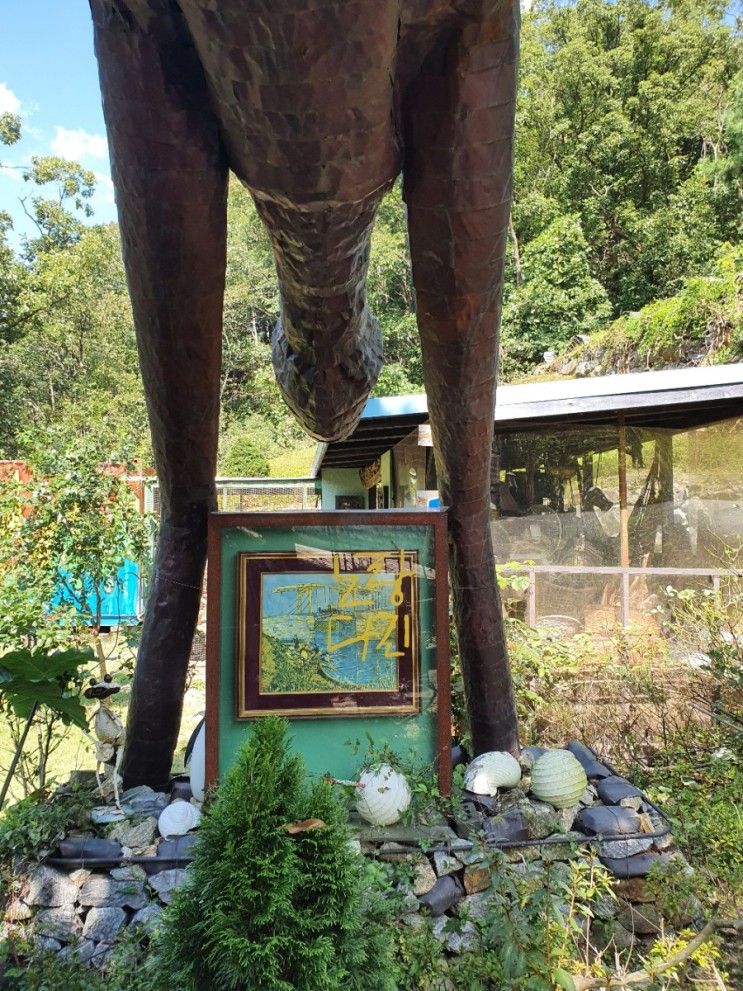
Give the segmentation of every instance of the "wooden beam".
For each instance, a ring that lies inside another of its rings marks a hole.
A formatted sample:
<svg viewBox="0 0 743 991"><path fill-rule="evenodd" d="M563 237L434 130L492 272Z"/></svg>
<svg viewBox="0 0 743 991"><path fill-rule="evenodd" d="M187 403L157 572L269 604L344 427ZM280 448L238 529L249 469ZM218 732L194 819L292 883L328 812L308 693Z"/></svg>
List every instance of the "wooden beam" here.
<svg viewBox="0 0 743 991"><path fill-rule="evenodd" d="M624 416L618 416L618 464L619 486L620 520L620 566L624 569L622 575L622 593L621 597L622 607L622 621L625 628L630 624L630 613L629 574L628 570L630 562L628 497L627 484L626 441L626 425Z"/></svg>

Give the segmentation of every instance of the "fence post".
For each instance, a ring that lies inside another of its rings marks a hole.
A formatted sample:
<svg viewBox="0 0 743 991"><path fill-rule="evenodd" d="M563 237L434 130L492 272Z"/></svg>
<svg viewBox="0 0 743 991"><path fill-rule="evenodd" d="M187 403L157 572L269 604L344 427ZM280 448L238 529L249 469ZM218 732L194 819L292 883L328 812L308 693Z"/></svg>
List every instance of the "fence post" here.
<svg viewBox="0 0 743 991"><path fill-rule="evenodd" d="M528 572L529 583L527 605L527 622L530 627L536 627L536 574L533 569L529 569Z"/></svg>

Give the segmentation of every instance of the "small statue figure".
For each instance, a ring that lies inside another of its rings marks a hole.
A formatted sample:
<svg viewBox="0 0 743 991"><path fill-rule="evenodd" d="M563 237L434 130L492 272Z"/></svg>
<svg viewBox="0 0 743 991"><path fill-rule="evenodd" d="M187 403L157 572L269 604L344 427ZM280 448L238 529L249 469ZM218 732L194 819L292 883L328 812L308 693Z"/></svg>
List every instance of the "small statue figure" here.
<svg viewBox="0 0 743 991"><path fill-rule="evenodd" d="M125 737L125 728L122 720L113 710L103 704L104 700L120 691L122 686L113 684L111 674L106 674L101 682L91 677L90 686L84 693L86 698L100 700L94 719L93 727L96 739L95 747L96 761L96 776L99 792L104 799L109 799L113 793L116 808L120 811L119 787L121 783L120 767L123 757L123 748ZM99 770L100 765L104 765L106 781L102 780Z"/></svg>

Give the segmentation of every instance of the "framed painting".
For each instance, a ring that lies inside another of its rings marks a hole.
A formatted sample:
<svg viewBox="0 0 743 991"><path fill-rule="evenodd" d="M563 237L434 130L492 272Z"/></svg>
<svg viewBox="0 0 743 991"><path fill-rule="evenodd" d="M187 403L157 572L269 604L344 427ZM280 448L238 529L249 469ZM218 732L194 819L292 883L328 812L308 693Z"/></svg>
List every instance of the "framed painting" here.
<svg viewBox="0 0 743 991"><path fill-rule="evenodd" d="M294 742L310 772L348 779L359 763L351 752L365 739L419 757L423 763L438 762L440 789L449 790L451 726L449 686L448 588L446 553L446 514L441 511L369 511L341 512L214 513L210 515L207 596L207 778L212 782L227 768L254 720L273 713L288 718Z"/></svg>
<svg viewBox="0 0 743 991"><path fill-rule="evenodd" d="M403 548L367 551L341 547L331 550L304 548L270 554L243 552L237 558L238 616L236 655L237 673L236 718L248 718L270 713L288 716L346 716L372 713L413 714L420 708L420 678L419 657L420 621L417 592L418 554Z"/></svg>

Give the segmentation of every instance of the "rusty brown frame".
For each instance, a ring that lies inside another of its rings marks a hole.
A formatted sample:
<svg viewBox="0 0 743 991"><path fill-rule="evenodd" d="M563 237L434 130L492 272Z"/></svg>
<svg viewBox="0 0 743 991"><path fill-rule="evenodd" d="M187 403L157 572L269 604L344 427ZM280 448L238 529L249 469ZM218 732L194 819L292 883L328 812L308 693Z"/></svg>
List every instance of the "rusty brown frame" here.
<svg viewBox="0 0 743 991"><path fill-rule="evenodd" d="M217 783L219 763L220 631L222 530L238 527L285 529L300 526L424 526L432 528L434 541L436 646L435 651L436 691L436 745L438 784L442 795L450 794L452 777L451 754L451 703L449 637L449 604L447 538L447 510L431 511L388 510L247 512L237 513L212 512L209 517L208 540L206 667L206 786Z"/></svg>

